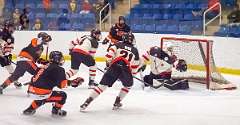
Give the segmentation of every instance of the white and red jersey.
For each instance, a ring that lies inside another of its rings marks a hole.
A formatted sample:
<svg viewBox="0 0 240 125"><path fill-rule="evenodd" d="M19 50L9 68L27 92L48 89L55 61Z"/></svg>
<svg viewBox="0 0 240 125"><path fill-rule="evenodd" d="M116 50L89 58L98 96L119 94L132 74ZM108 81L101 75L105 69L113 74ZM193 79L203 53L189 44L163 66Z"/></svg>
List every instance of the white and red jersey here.
<svg viewBox="0 0 240 125"><path fill-rule="evenodd" d="M114 44L111 48L110 46L108 53L106 55L107 64L108 62L110 65L118 61L124 61L125 63L129 68L132 73L132 74L136 74L139 67L139 54L137 49L132 45L127 43L121 42Z"/></svg>
<svg viewBox="0 0 240 125"><path fill-rule="evenodd" d="M70 42L69 49L73 52L78 52L80 53L89 55L94 56L98 47L98 41L96 39L89 36L84 36L80 39L76 39L78 40L72 41Z"/></svg>
<svg viewBox="0 0 240 125"><path fill-rule="evenodd" d="M10 42L12 43L9 43L1 39L0 42L0 55L2 56L6 56L12 53L12 52L14 48L14 43Z"/></svg>
<svg viewBox="0 0 240 125"><path fill-rule="evenodd" d="M172 70L173 66L174 68L174 63L176 60L176 58L174 58L160 48L158 47L151 47L149 51L148 51L144 54L142 56L142 60L145 61L150 61L150 64L151 72L156 75L160 75L171 74Z"/></svg>

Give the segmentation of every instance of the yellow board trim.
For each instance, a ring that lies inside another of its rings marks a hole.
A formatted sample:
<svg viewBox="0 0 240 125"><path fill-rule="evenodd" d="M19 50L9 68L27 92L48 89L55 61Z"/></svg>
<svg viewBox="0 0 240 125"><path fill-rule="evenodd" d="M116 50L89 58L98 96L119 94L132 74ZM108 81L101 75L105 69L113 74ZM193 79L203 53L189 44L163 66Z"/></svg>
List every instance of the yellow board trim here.
<svg viewBox="0 0 240 125"><path fill-rule="evenodd" d="M240 76L240 69L235 69L223 67L217 67L217 70L220 72L225 74L238 75ZM196 65L188 64L188 68L192 70L204 71L205 69L205 67L200 65ZM106 59L103 57L95 57L96 62L105 62ZM65 60L69 60L71 59L69 55L64 55ZM13 59L16 59L16 55L13 55ZM40 56L45 59L47 57L45 56Z"/></svg>

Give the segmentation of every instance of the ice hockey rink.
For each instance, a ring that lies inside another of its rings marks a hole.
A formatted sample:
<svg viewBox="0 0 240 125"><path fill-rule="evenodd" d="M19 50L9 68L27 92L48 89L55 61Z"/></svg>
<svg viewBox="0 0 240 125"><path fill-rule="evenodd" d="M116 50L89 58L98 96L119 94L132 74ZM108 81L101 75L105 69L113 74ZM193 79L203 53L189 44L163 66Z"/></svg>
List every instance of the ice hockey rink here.
<svg viewBox="0 0 240 125"><path fill-rule="evenodd" d="M80 106L88 96L91 90L87 89L88 77L88 68L84 66L81 66L79 75L85 78L85 83L77 88L71 88L71 87L64 89L68 95L67 101L63 108L68 112L67 116L63 118L56 118L51 116L51 104L46 104L38 109L36 113L32 116L26 116L22 115L22 111L30 105L32 99L28 97L26 91L28 86L25 86L21 89L17 89L12 85L5 90L3 95L0 95L0 125L14 125L18 124L25 125L83 125L147 125L145 124L154 125L240 125L240 89L229 91L230 90L213 91L207 90L204 85L193 83L190 84L190 89L185 91L171 91L165 88L161 88L157 90L149 89L141 90L141 82L135 80L133 88L124 100L122 109L115 111L112 110L112 106L116 96L121 88L121 84L117 81L113 87L108 89L89 105L85 113L80 112ZM234 83L239 87L240 83L240 76L223 75L227 79ZM3 68L0 68L0 82L4 81L8 74ZM31 76L28 73L18 81L23 82L28 82ZM98 71L97 74L96 81L100 81L103 74ZM70 68L69 62L66 62L64 66L66 70ZM103 63L97 63L99 68L103 69L105 64Z"/></svg>

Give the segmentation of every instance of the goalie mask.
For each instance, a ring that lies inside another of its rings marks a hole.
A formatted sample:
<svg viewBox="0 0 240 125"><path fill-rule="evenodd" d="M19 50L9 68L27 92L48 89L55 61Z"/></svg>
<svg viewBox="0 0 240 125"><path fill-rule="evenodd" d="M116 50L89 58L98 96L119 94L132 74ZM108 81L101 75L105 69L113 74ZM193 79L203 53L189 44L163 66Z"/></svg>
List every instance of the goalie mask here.
<svg viewBox="0 0 240 125"><path fill-rule="evenodd" d="M38 39L39 39L44 43L42 44L47 45L52 39L50 35L49 35L45 32L41 32L39 33L38 34Z"/></svg>
<svg viewBox="0 0 240 125"><path fill-rule="evenodd" d="M63 65L65 61L63 55L60 51L52 51L49 56L49 59L50 63L54 63L59 65L62 66Z"/></svg>

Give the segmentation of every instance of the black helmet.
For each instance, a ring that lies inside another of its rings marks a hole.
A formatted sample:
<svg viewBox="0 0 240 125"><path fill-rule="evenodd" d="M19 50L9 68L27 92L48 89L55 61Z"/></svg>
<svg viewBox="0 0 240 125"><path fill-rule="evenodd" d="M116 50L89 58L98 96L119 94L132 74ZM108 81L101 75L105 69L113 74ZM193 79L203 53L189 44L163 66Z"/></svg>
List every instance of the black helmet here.
<svg viewBox="0 0 240 125"><path fill-rule="evenodd" d="M133 43L135 39L134 35L131 33L127 33L123 35L122 38L123 42L126 43L133 44Z"/></svg>
<svg viewBox="0 0 240 125"><path fill-rule="evenodd" d="M119 16L118 21L119 19L119 23L121 19L122 20L125 22L126 21L124 16Z"/></svg>
<svg viewBox="0 0 240 125"><path fill-rule="evenodd" d="M52 51L49 56L49 60L51 63L55 63L61 66L61 64L62 66L64 62L64 58L62 52L58 51Z"/></svg>
<svg viewBox="0 0 240 125"><path fill-rule="evenodd" d="M8 20L7 19L4 23L4 30L10 33L13 33L14 31L14 23L12 21ZM11 29L11 27L12 27L12 28Z"/></svg>
<svg viewBox="0 0 240 125"><path fill-rule="evenodd" d="M39 33L38 34L38 38L40 38L43 42L43 44L46 44L52 40L51 36L49 35L45 32L41 32Z"/></svg>
<svg viewBox="0 0 240 125"><path fill-rule="evenodd" d="M98 35L101 35L101 31L98 29L92 29L91 32L90 36L98 40L99 42L100 38L95 37Z"/></svg>

